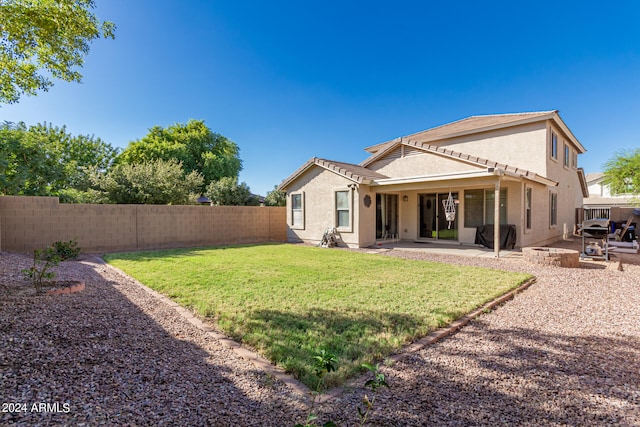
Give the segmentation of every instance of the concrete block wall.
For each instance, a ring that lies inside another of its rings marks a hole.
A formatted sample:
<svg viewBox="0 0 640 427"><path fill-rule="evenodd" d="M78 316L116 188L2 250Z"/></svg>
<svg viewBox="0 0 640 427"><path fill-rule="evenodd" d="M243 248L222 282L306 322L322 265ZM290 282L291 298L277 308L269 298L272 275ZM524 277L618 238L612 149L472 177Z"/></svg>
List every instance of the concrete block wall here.
<svg viewBox="0 0 640 427"><path fill-rule="evenodd" d="M0 201L0 250L26 252L45 247L56 241L76 240L84 252L96 252L235 244L275 241L286 242L286 211L285 207L193 206L60 204L57 198L45 197L1 196Z"/></svg>

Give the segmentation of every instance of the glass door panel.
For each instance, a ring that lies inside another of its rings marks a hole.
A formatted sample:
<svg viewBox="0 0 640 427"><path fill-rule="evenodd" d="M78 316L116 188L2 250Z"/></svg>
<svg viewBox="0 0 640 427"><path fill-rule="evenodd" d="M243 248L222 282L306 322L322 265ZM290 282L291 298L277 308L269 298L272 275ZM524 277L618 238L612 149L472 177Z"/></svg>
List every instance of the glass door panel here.
<svg viewBox="0 0 640 427"><path fill-rule="evenodd" d="M378 239L387 238L393 236L398 236L398 195L392 194L376 194L376 238Z"/></svg>
<svg viewBox="0 0 640 427"><path fill-rule="evenodd" d="M438 194L438 226L437 239L450 240L458 240L458 214L457 209L458 205L456 203L456 214L453 221L448 221L445 214L444 203L449 198L449 193L443 194ZM451 193L454 202L458 200L458 193Z"/></svg>
<svg viewBox="0 0 640 427"><path fill-rule="evenodd" d="M437 228L437 199L436 194L419 194L419 238L436 238L437 236L436 232Z"/></svg>
<svg viewBox="0 0 640 427"><path fill-rule="evenodd" d="M455 221L447 222L444 208L443 201L447 200L449 193L419 194L419 222L418 226L419 230L419 238L454 240L458 240L458 211L454 220ZM454 200L458 200L458 193L451 193Z"/></svg>

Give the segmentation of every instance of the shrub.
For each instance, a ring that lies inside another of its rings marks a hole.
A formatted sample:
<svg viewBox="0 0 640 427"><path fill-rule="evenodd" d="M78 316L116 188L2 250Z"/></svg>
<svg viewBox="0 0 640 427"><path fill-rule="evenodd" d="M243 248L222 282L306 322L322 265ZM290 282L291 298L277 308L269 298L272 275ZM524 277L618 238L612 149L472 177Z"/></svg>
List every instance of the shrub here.
<svg viewBox="0 0 640 427"><path fill-rule="evenodd" d="M46 247L48 248L34 250L33 266L28 269L22 270L22 272L26 279L31 282L38 294L42 293L47 280L51 280L55 277L55 273L49 270L60 263L60 258L53 246Z"/></svg>
<svg viewBox="0 0 640 427"><path fill-rule="evenodd" d="M62 242L60 241L54 242L52 246L61 261L72 259L76 259L80 254L81 250L78 246L77 240L71 240L67 242Z"/></svg>

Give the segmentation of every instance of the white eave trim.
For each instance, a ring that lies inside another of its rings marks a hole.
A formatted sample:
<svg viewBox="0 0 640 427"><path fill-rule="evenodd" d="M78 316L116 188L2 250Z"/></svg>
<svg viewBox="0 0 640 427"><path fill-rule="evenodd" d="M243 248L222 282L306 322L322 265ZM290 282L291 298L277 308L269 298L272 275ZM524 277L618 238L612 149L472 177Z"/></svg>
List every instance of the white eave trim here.
<svg viewBox="0 0 640 427"><path fill-rule="evenodd" d="M388 185L407 184L411 183L428 182L448 180L464 179L484 177L494 176L495 172L491 167L484 170L469 171L441 174L405 177L382 179L374 180L371 185L373 186L378 185L383 186Z"/></svg>
<svg viewBox="0 0 640 427"><path fill-rule="evenodd" d="M376 179L371 182L371 186L382 186L417 183L424 182L429 182L478 178L497 176L507 176L517 178L518 180L527 179L548 186L554 187L559 184L552 180L537 175L533 176L525 176L501 169L487 168L483 170L471 171L467 171L451 173L426 175L383 179Z"/></svg>

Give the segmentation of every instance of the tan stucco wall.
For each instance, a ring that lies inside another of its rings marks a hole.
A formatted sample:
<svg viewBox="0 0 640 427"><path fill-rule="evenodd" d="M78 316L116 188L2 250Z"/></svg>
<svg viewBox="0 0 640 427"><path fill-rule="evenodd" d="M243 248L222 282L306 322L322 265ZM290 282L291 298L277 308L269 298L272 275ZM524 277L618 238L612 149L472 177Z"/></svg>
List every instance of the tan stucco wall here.
<svg viewBox="0 0 640 427"><path fill-rule="evenodd" d="M422 154L417 154L395 159L385 159L372 163L368 168L390 177L405 177L429 175L482 170L478 166L430 153L425 152Z"/></svg>
<svg viewBox="0 0 640 427"><path fill-rule="evenodd" d="M327 227L332 227L336 226L335 191L349 191L351 198L350 202L351 209L350 228L338 230L342 243L348 246L358 246L359 230L356 222L361 206L358 191L349 187L349 185L356 185L351 181L333 172L318 167L313 167L303 174L287 188L287 236L289 241L303 241L313 243L318 243ZM292 225L291 194L303 194L304 228L294 228Z"/></svg>
<svg viewBox="0 0 640 427"><path fill-rule="evenodd" d="M358 211L360 216L358 224L359 245L363 247L367 247L375 244L376 238L375 222L376 220L376 193L367 185L360 185L356 193L356 197L358 198ZM365 204L365 198L368 196L370 200L370 204L367 208Z"/></svg>
<svg viewBox="0 0 640 427"><path fill-rule="evenodd" d="M429 144L445 147L449 149L504 164L525 169L546 176L547 124L544 122L530 124L452 138L437 142L429 142Z"/></svg>
<svg viewBox="0 0 640 427"><path fill-rule="evenodd" d="M110 251L250 243L270 241L286 241L285 208L225 206L177 206L60 204L56 197L36 197L2 196L0 200L0 221L1 249L9 251L29 251L45 247L56 241L76 240L84 252L106 252Z"/></svg>
<svg viewBox="0 0 640 427"><path fill-rule="evenodd" d="M571 159L572 153L577 152L576 148L562 132L561 130L551 123L549 123L547 129L547 160L547 168L545 176L559 183L558 186L550 190L558 193L558 222L557 226L546 225L549 227L549 234L548 239L554 240L561 238L566 238L572 234L575 228L576 218L576 208L582 207L583 203L583 196L579 178L576 168L577 165L573 165ZM551 157L550 142L550 135L552 130L557 135L558 143L558 155L556 160ZM568 144L570 150L568 167L564 166L564 144Z"/></svg>

